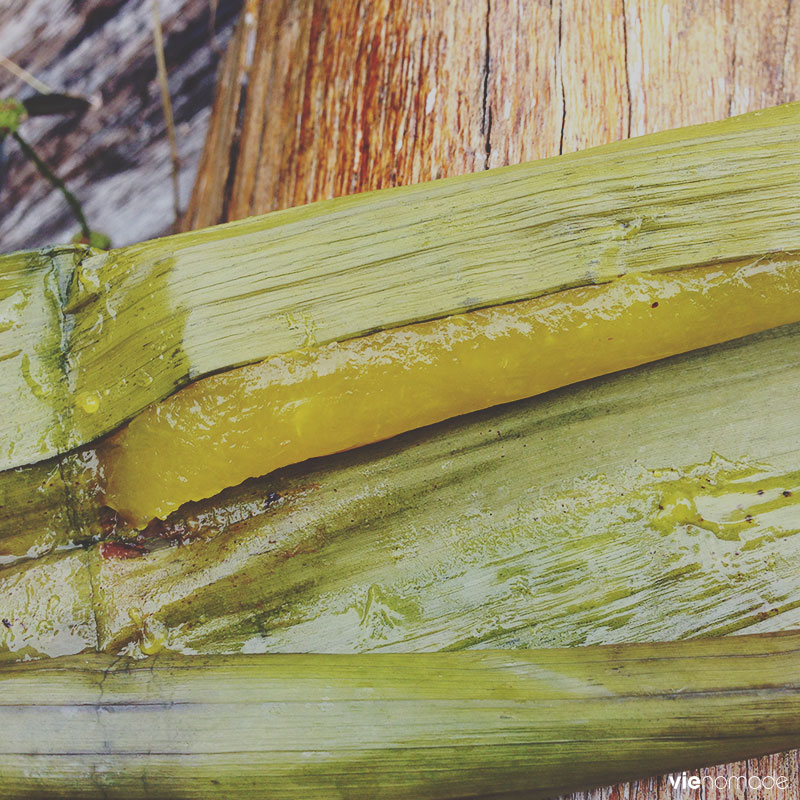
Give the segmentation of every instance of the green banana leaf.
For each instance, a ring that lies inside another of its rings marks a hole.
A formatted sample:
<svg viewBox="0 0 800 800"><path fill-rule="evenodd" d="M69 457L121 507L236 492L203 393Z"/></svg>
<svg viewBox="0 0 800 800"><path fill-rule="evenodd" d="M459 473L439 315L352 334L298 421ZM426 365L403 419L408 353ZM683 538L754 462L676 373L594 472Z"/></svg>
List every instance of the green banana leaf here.
<svg viewBox="0 0 800 800"><path fill-rule="evenodd" d="M98 482L98 461L93 449L84 449L29 466L17 468L0 473L0 565L13 563L21 558L31 558L73 545L88 544L108 529L109 515L102 505L101 491Z"/></svg>
<svg viewBox="0 0 800 800"><path fill-rule="evenodd" d="M90 442L197 377L306 345L345 339L379 329L552 292L568 286L602 282L631 271L676 269L800 250L800 104L790 104L715 123L659 133L538 162L417 185L336 199L101 254L80 247L11 257L0 264L0 399L6 415L0 430L0 470L41 461Z"/></svg>
<svg viewBox="0 0 800 800"><path fill-rule="evenodd" d="M800 634L659 644L481 653L344 656L307 655L124 659L93 655L0 667L0 797L18 798L223 798L238 800L363 797L378 798L544 798L575 789L785 749L800 741Z"/></svg>
<svg viewBox="0 0 800 800"><path fill-rule="evenodd" d="M491 647L518 648L667 639L789 629L800 624L800 327L796 324L734 342L690 353L437 425L374 446L302 464L242 485L173 515L137 558L107 557L105 545L88 546L85 574L64 570L68 586L46 590L66 602L75 595L83 604L75 618L79 632L90 619L100 648L113 653L175 649L185 653L418 651ZM0 630L0 647L12 658L21 650L48 656L79 651L87 645L79 636L66 641L46 626L37 634L21 632L17 622L43 618L36 594L18 593L3 613L14 624ZM0 570L0 593L28 569L38 569L36 558ZM69 549L50 558L72 558Z"/></svg>
<svg viewBox="0 0 800 800"><path fill-rule="evenodd" d="M93 550L92 563L100 646L112 649L142 641L191 652L433 650L473 647L534 647L660 639L800 627L800 325L792 325L736 342L684 355L424 429L378 445L288 469L230 491L172 522L178 535L201 531L200 539L133 559L106 559ZM228 518L236 510L250 519Z"/></svg>
<svg viewBox="0 0 800 800"><path fill-rule="evenodd" d="M791 325L426 428L377 445L291 467L184 508L133 542L104 543L116 522L101 505L93 440L197 376L294 348L644 270L680 269L707 263L800 253L800 104L504 170L329 202L108 253L68 247L0 258L0 395L6 415L0 430L0 686L0 717L12 731L0 769L0 796L208 796L251 797L253 781L267 781L270 797L332 796L343 787L417 797L541 794L768 752L796 745L796 637L676 643L673 657L655 649L523 653L519 648L704 637L800 627L800 325ZM307 740L329 695L354 684L373 692L379 705L354 708L349 699ZM238 752L213 750L240 741L232 730L254 695L276 727L243 726ZM196 699L222 681L242 690L224 711ZM277 709L279 695L306 691L311 710L292 716ZM370 651L486 650L510 652L363 656ZM510 686L511 719L484 705ZM365 735L385 713L392 723L375 749ZM637 663L632 703L620 702L622 676ZM53 720L76 720L66 739ZM67 657L27 665L7 663L45 656ZM161 653L143 664L121 657ZM300 651L318 656L249 656ZM386 688L398 709L381 706Z"/></svg>

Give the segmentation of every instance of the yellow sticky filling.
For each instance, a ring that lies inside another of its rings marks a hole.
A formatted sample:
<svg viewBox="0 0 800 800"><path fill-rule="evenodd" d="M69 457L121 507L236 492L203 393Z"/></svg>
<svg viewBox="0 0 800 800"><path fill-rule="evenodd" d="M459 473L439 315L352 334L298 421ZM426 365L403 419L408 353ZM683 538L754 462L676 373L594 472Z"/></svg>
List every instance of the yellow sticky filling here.
<svg viewBox="0 0 800 800"><path fill-rule="evenodd" d="M291 353L202 379L141 413L100 447L107 503L138 528L156 517L163 518L185 502L210 497L225 488L289 464L367 444L458 415L531 396L586 379L800 320L800 269L793 261L715 266L668 273L628 275L605 285L576 288L525 301L470 312Z"/></svg>

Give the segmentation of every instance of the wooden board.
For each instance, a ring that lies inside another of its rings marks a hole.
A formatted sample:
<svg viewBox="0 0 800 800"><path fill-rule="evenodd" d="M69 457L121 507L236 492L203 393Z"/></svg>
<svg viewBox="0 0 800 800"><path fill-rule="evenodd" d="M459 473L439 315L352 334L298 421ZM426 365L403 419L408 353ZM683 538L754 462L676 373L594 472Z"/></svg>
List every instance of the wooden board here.
<svg viewBox="0 0 800 800"><path fill-rule="evenodd" d="M84 204L90 225L109 234L117 246L167 233L174 219L169 156L153 51L151 0L5 0L0 3L0 54L23 66L56 91L73 92L95 100L96 106L80 119L49 117L28 120L20 130L65 181ZM179 136L180 178L183 205L187 203L205 135L219 54L215 47L227 43L242 0L220 0L216 5L215 32L211 28L214 0L160 0L170 85ZM12 141L6 143L6 174L0 186L0 252L66 242L78 229L62 196L41 178ZM33 90L0 66L0 97L32 95Z"/></svg>
<svg viewBox="0 0 800 800"><path fill-rule="evenodd" d="M800 4L785 0L466 0L250 0L226 56L206 145L184 227L199 227L338 195L426 180L535 159L658 130L716 119L800 98ZM741 798L767 800L800 796L800 753L794 752L702 771L706 789L675 788L664 777L573 796L585 800L608 798ZM788 789L750 789L735 783L738 775L755 787L763 776L786 777Z"/></svg>

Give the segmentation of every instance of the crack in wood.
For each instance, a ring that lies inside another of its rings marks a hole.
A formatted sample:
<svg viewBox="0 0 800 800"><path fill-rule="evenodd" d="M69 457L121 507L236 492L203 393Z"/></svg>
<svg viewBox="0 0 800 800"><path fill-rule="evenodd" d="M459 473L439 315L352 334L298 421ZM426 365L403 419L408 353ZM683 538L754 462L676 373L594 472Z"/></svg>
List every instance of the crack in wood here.
<svg viewBox="0 0 800 800"><path fill-rule="evenodd" d="M732 13L732 36L733 36L731 61L730 66L730 71L728 101L727 116L731 116L733 112L733 106L735 89L736 75L737 43L737 31L736 6L734 3Z"/></svg>
<svg viewBox="0 0 800 800"><path fill-rule="evenodd" d="M621 0L622 14L623 44L623 53L627 94L627 105L628 109L627 130L626 136L630 139L632 131L632 97L630 75L628 59L628 44L627 17L626 0Z"/></svg>
<svg viewBox="0 0 800 800"><path fill-rule="evenodd" d="M485 54L483 70L482 124L481 122L481 130L485 137L485 160L484 169L490 169L491 147L492 112L489 100L489 83L491 63L490 64L491 52L490 27L491 23L491 0L487 0L486 20L485 29Z"/></svg>
<svg viewBox="0 0 800 800"><path fill-rule="evenodd" d="M559 1L559 13L557 43L557 72L560 84L562 105L562 115L560 129L558 154L563 154L564 150L564 144L566 113L566 98L563 69L562 45L563 47L562 32L563 10L563 0Z"/></svg>
<svg viewBox="0 0 800 800"><path fill-rule="evenodd" d="M781 64L780 80L779 87L779 95L781 102L786 102L790 99L786 96L785 87L786 59L787 55L793 0L787 0L786 4L785 19L785 25Z"/></svg>

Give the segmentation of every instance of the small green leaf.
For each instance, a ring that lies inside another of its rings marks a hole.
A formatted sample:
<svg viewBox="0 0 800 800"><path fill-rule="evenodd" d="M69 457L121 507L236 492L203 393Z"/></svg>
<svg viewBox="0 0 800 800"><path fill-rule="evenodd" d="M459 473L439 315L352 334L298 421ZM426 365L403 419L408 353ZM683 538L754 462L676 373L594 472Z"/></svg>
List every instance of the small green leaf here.
<svg viewBox="0 0 800 800"><path fill-rule="evenodd" d="M77 232L72 238L71 243L76 244L84 244L89 246L98 250L109 250L111 247L111 239L107 234L95 230L91 230L88 240L81 231Z"/></svg>
<svg viewBox="0 0 800 800"><path fill-rule="evenodd" d="M7 134L16 132L22 122L26 119L28 115L23 103L15 98L0 99L0 134Z"/></svg>

